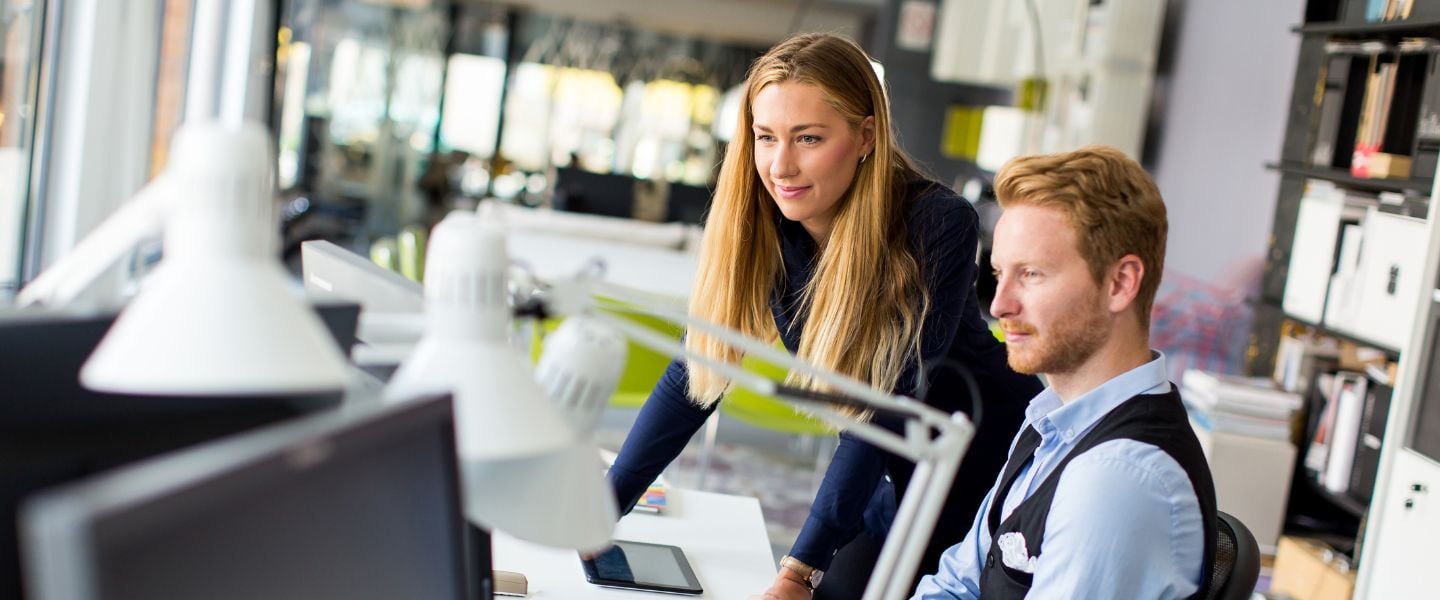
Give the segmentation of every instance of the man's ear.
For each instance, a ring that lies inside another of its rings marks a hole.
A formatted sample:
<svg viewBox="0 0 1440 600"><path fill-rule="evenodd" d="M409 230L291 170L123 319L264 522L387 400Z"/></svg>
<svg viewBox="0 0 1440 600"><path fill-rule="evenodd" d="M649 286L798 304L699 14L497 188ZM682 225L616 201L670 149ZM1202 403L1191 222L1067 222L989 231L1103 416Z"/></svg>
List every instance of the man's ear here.
<svg viewBox="0 0 1440 600"><path fill-rule="evenodd" d="M1129 309L1138 294L1145 275L1145 266L1143 262L1137 255L1127 254L1119 259L1111 268L1108 279L1108 308L1111 313L1119 313Z"/></svg>

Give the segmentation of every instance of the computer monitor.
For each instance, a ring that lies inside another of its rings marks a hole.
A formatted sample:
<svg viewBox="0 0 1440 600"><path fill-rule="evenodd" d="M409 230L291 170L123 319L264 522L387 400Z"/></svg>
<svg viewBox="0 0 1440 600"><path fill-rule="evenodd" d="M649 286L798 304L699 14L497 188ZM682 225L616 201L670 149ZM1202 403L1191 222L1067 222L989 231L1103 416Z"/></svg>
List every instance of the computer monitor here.
<svg viewBox="0 0 1440 600"><path fill-rule="evenodd" d="M359 303L364 313L421 313L424 302L423 287L418 283L374 263L357 254L328 241L314 240L301 243L303 277L306 291L311 297L323 299L330 298Z"/></svg>
<svg viewBox="0 0 1440 600"><path fill-rule="evenodd" d="M33 492L166 452L339 405L342 399L338 394L238 398L116 395L87 390L77 381L80 368L115 319L114 312L73 314L44 311L0 312L0 600L23 599L16 516L19 503ZM354 344L358 307L353 304L322 305L316 309L342 349Z"/></svg>
<svg viewBox="0 0 1440 600"><path fill-rule="evenodd" d="M703 225L710 206L713 194L707 187L677 183L671 183L667 202L667 212L666 221L671 222L678 222L697 225Z"/></svg>
<svg viewBox="0 0 1440 600"><path fill-rule="evenodd" d="M633 216L636 179L628 175L592 172L571 166L557 169L552 205L559 210L628 218Z"/></svg>
<svg viewBox="0 0 1440 600"><path fill-rule="evenodd" d="M351 600L413 598L458 600L467 597L464 532L451 403L448 395L367 410L331 411L174 453L38 495L22 511L28 591L32 600L289 599L345 598Z"/></svg>

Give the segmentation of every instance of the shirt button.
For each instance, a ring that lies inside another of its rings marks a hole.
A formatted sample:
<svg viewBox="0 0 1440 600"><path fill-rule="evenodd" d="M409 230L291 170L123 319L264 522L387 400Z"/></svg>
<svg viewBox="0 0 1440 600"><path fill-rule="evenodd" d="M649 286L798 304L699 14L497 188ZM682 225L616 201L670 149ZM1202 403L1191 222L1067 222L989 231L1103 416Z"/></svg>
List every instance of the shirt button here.
<svg viewBox="0 0 1440 600"><path fill-rule="evenodd" d="M1075 432L1074 432L1073 428L1069 428L1064 431L1064 436L1067 442L1072 441L1075 436Z"/></svg>

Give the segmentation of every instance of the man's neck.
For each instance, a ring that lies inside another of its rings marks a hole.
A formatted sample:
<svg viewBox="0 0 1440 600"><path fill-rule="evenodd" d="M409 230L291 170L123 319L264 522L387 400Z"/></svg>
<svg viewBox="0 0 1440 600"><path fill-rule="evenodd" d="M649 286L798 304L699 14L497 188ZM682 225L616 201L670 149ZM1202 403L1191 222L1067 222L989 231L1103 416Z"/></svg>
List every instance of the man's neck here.
<svg viewBox="0 0 1440 600"><path fill-rule="evenodd" d="M1113 337L1084 363L1071 373L1046 374L1047 381L1063 403L1067 404L1119 376L1151 361L1152 357L1148 342L1148 335L1142 334L1121 335L1118 331Z"/></svg>

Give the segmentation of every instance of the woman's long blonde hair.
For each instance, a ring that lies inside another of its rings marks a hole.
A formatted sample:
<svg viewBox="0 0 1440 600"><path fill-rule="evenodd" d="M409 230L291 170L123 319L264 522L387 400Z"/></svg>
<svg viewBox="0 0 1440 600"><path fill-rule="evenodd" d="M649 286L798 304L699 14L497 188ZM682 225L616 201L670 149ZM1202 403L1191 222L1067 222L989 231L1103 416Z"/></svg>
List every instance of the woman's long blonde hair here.
<svg viewBox="0 0 1440 600"><path fill-rule="evenodd" d="M850 187L838 203L831 232L817 259L815 272L802 293L801 314L806 314L797 357L887 391L894 389L906 364L918 361L921 326L929 298L906 234L904 184L917 174L911 162L894 141L886 93L864 51L848 38L824 34L800 34L780 43L755 62L749 72L735 135L726 153L708 218L689 310L694 316L736 329L758 339L775 340L778 335L769 297L784 277L778 229L778 209L758 175L754 161L753 100L765 86L785 81L815 85L856 132L866 117L874 116L875 146L868 159L860 163ZM688 365L690 398L702 407L715 403L728 388L729 380L691 361ZM690 351L738 364L743 353L702 332L691 330L685 342ZM791 372L790 383L821 391L827 386Z"/></svg>

